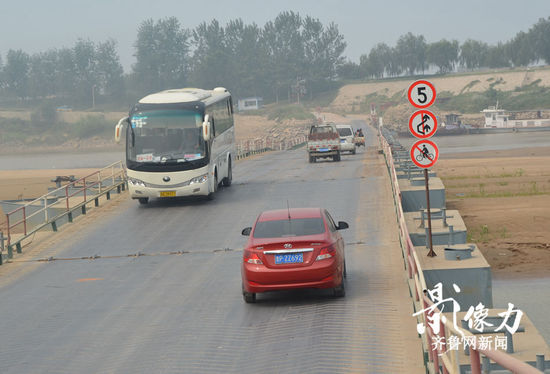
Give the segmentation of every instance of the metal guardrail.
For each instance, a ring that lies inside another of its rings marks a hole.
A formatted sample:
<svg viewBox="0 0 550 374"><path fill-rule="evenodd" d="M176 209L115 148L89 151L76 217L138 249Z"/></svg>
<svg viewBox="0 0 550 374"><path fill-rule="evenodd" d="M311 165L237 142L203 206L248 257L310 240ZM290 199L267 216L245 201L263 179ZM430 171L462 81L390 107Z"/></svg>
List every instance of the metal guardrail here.
<svg viewBox="0 0 550 374"><path fill-rule="evenodd" d="M15 245L17 253L21 253L21 242L28 237L46 226L51 225L53 231L57 231L57 221L67 216L69 223L73 219L72 215L75 210L81 209L82 214L86 214L86 205L94 200L95 206L99 206L99 197L106 195L110 200L110 192L116 189L118 193L125 188L126 179L124 166L121 160L94 172L82 178L78 179L52 191L11 211L6 214L6 229L7 241L6 245L9 259L13 257L13 249ZM29 220L34 217L44 216L42 221L33 227L29 227ZM14 240L15 230L20 229L21 236ZM52 211L58 213L50 216Z"/></svg>
<svg viewBox="0 0 550 374"><path fill-rule="evenodd" d="M238 151L237 154L236 159L238 160L246 158L252 156L256 154L264 153L268 151L270 151L270 149L266 148L262 148L264 149L261 149L253 151L248 151L244 152Z"/></svg>
<svg viewBox="0 0 550 374"><path fill-rule="evenodd" d="M401 196L391 148L379 129L379 141L386 160L390 175L402 248L406 257L405 262L409 280L414 284L414 299L423 306L422 321L426 327L427 337L439 335L445 339L453 333L462 336L466 336L474 342L469 348L471 374L482 374L481 354L492 360L497 364L517 374L541 374L542 372L530 365L502 351L478 348L477 339L470 331L457 328L448 320L439 322L439 333L435 333L429 321L433 321L432 316L441 312L428 296L426 284L418 257L409 235L401 204ZM440 367L444 374L460 374L460 369L456 354L451 354L452 352L443 348L443 345L436 345L430 349L428 344L428 364L432 365L431 372L440 373Z"/></svg>
<svg viewBox="0 0 550 374"><path fill-rule="evenodd" d="M250 140L240 141L237 145L237 159L242 159L256 154L263 153L270 150L286 150L293 149L306 143L307 141L307 135L303 134L300 134L291 139L279 140L272 137L268 137Z"/></svg>

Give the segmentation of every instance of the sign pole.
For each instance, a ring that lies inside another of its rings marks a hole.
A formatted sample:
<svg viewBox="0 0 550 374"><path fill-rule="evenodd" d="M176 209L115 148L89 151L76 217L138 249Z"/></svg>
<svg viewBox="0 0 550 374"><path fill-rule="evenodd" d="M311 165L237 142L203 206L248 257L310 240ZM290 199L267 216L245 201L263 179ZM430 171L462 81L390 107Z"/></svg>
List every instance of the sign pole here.
<svg viewBox="0 0 550 374"><path fill-rule="evenodd" d="M427 255L430 257L435 257L436 255L437 254L433 251L432 236L432 231L431 212L430 208L429 187L429 182L428 169L424 169L424 173L426 189L427 212L428 226L428 239L429 251Z"/></svg>

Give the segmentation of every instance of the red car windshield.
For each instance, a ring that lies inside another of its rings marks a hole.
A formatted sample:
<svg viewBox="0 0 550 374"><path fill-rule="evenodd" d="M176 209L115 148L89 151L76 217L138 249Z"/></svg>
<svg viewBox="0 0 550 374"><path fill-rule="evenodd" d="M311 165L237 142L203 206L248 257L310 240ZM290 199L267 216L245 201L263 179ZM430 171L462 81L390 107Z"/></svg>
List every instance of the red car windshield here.
<svg viewBox="0 0 550 374"><path fill-rule="evenodd" d="M256 223L253 235L254 238L275 238L286 237L303 236L320 234L325 232L325 226L322 218L301 218L301 219L262 221Z"/></svg>

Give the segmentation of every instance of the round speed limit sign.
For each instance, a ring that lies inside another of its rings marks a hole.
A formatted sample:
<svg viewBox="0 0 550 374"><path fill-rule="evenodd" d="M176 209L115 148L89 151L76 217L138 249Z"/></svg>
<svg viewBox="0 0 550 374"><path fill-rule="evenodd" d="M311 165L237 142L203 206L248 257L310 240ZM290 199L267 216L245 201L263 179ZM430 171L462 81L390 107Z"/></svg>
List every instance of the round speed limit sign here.
<svg viewBox="0 0 550 374"><path fill-rule="evenodd" d="M424 80L418 80L411 84L408 90L408 99L411 104L415 107L421 109L427 108L433 104L436 98L436 92L435 88L431 82Z"/></svg>

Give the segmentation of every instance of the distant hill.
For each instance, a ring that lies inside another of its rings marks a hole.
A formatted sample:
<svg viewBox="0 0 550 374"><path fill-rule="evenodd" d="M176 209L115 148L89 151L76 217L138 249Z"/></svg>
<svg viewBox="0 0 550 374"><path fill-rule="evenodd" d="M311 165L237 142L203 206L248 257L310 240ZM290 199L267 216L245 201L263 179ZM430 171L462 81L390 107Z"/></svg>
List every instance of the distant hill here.
<svg viewBox="0 0 550 374"><path fill-rule="evenodd" d="M486 92L492 88L498 91L509 92L533 85L550 88L550 67L542 68L473 73L469 74L465 73L442 76L427 77L434 84L438 93L447 96ZM365 83L344 85L339 91L337 96L329 106L329 110L346 112L355 111L359 108L364 107L365 101L369 96L383 98L399 103L406 100L406 91L414 77L401 80L389 79Z"/></svg>

